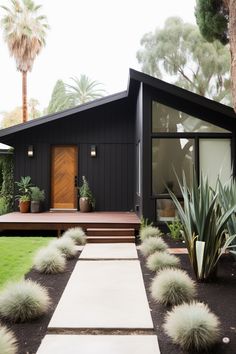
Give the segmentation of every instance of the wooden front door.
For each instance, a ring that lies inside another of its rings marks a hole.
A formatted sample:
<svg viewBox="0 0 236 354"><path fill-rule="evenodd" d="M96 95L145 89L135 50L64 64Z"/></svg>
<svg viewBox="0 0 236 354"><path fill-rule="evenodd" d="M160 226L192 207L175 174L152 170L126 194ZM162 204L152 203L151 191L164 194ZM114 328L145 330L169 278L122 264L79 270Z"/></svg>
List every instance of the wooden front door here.
<svg viewBox="0 0 236 354"><path fill-rule="evenodd" d="M77 208L77 188L76 184L77 178L77 162L78 150L76 146L68 145L70 146L56 146L52 147L52 154L51 189L52 193L51 198L51 202L52 208L59 209L73 209Z"/></svg>

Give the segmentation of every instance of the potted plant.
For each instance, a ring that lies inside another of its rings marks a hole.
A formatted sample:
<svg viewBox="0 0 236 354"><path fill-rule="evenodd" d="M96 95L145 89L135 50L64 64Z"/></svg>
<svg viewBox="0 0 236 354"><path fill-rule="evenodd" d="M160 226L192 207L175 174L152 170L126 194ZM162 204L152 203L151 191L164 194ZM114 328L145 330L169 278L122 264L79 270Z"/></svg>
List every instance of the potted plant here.
<svg viewBox="0 0 236 354"><path fill-rule="evenodd" d="M45 194L44 190L40 190L40 188L36 186L30 188L31 192L31 197L30 210L32 213L36 213L40 212L41 208L41 202L45 200Z"/></svg>
<svg viewBox="0 0 236 354"><path fill-rule="evenodd" d="M30 206L30 199L31 191L30 189L32 185L31 182L31 177L29 176L25 176L27 177L21 177L20 181L15 182L18 188L19 195L16 195L16 199L19 200L19 204L20 212L24 213L29 212Z"/></svg>
<svg viewBox="0 0 236 354"><path fill-rule="evenodd" d="M30 208L30 196L28 195L23 195L19 197L19 208L21 213L28 213Z"/></svg>
<svg viewBox="0 0 236 354"><path fill-rule="evenodd" d="M80 211L83 212L89 212L93 210L95 206L95 199L93 196L88 183L85 176L82 177L83 182L81 187L79 189L79 193L80 197L79 201Z"/></svg>

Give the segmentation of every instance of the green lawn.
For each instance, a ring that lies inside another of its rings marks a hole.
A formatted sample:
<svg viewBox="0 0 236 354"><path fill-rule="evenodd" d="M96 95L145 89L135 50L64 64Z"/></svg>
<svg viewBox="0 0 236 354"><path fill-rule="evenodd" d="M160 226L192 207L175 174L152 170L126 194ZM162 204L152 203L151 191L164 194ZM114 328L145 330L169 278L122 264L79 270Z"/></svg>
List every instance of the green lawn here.
<svg viewBox="0 0 236 354"><path fill-rule="evenodd" d="M0 288L7 282L10 280L17 280L21 278L29 271L32 266L33 257L36 251L40 248L47 245L52 238L48 237L0 237Z"/></svg>

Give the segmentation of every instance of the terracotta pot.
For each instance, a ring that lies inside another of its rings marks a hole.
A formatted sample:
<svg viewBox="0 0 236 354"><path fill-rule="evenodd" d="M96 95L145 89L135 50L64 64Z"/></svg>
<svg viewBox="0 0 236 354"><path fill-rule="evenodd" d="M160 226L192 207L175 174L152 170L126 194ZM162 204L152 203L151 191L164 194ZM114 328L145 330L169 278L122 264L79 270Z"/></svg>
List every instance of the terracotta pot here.
<svg viewBox="0 0 236 354"><path fill-rule="evenodd" d="M89 198L83 197L82 196L79 200L80 213L81 212L91 212L92 208L91 204L88 199Z"/></svg>
<svg viewBox="0 0 236 354"><path fill-rule="evenodd" d="M19 208L21 213L28 213L30 209L30 201L23 201L25 202L20 201L19 204Z"/></svg>

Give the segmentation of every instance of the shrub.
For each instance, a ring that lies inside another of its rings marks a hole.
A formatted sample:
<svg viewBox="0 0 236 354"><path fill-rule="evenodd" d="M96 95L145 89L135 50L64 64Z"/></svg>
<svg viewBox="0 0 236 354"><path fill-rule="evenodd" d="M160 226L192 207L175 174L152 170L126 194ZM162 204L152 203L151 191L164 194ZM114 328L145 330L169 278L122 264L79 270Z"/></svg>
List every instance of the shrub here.
<svg viewBox="0 0 236 354"><path fill-rule="evenodd" d="M159 228L155 227L149 225L149 226L144 227L140 229L140 239L143 241L148 238L151 237L160 237L162 234Z"/></svg>
<svg viewBox="0 0 236 354"><path fill-rule="evenodd" d="M0 326L0 353L3 354L16 354L17 352L16 340L12 332L7 329L6 327L2 326Z"/></svg>
<svg viewBox="0 0 236 354"><path fill-rule="evenodd" d="M34 268L38 270L41 273L45 273L49 274L60 273L64 271L65 270L66 262L64 255L57 248L47 247L39 250L35 257L34 262Z"/></svg>
<svg viewBox="0 0 236 354"><path fill-rule="evenodd" d="M74 227L76 228L70 228L66 231L63 233L63 237L70 237L76 244L81 245L85 245L86 243L86 236L83 230L79 227Z"/></svg>
<svg viewBox="0 0 236 354"><path fill-rule="evenodd" d="M152 271L158 271L164 268L171 267L179 267L180 265L180 261L177 257L166 252L155 252L147 258L147 268Z"/></svg>
<svg viewBox="0 0 236 354"><path fill-rule="evenodd" d="M62 237L62 238L52 241L49 245L56 248L68 259L74 258L77 252L74 241L70 238Z"/></svg>
<svg viewBox="0 0 236 354"><path fill-rule="evenodd" d="M183 349L188 350L196 350L196 351L208 349L211 346L216 343L219 338L220 333L219 326L220 326L218 318L213 314L205 304L197 302L193 302L190 304L184 304L177 306L170 312L168 312L165 319L164 328L168 336L170 336L174 343L179 344Z"/></svg>
<svg viewBox="0 0 236 354"><path fill-rule="evenodd" d="M23 322L30 321L44 314L48 309L50 304L50 300L46 289L37 283L30 280L23 280L17 283L8 284L8 285L0 294L0 315L7 320L14 322Z"/></svg>
<svg viewBox="0 0 236 354"><path fill-rule="evenodd" d="M157 251L164 252L162 251L167 251L168 246L162 238L160 237L154 238L156 237L149 237L143 241L140 247L140 249L141 253L145 256L148 256L152 254Z"/></svg>
<svg viewBox="0 0 236 354"><path fill-rule="evenodd" d="M187 273L182 270L178 269L164 269L159 272L153 280L150 288L152 297L158 302L167 305L177 305L192 300L196 293L195 283L191 279L187 274Z"/></svg>
<svg viewBox="0 0 236 354"><path fill-rule="evenodd" d="M178 218L174 218L171 222L168 222L166 223L168 228L169 229L171 238L175 240L182 240L182 234L183 226L181 222Z"/></svg>

